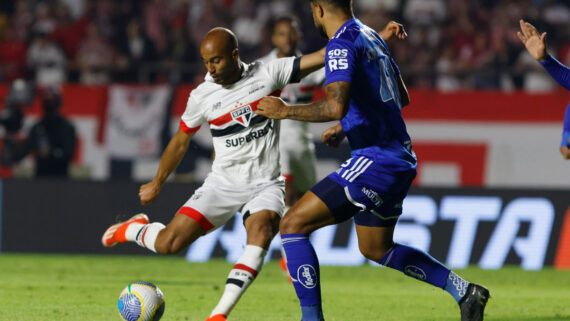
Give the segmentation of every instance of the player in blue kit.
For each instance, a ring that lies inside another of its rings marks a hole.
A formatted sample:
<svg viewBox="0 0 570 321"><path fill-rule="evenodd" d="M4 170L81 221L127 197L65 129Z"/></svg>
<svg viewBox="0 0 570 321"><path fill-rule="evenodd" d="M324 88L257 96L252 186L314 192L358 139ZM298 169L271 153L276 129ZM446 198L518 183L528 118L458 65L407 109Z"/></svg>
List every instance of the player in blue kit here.
<svg viewBox="0 0 570 321"><path fill-rule="evenodd" d="M570 68L561 63L549 54L546 50L546 32L540 34L534 26L524 20L520 20L521 31L517 33L518 36L531 56L539 62L547 71L560 85L570 91ZM565 159L570 159L570 103L569 101L565 114L562 137L560 148L561 153Z"/></svg>
<svg viewBox="0 0 570 321"><path fill-rule="evenodd" d="M459 304L463 321L482 320L485 306L490 295L486 288L466 281L426 253L419 250L393 241L394 228L402 210L402 202L416 174L416 157L400 109L409 103L409 97L398 68L385 43L377 33L353 17L351 0L312 0L311 5L315 25L328 40L325 59L326 79L325 98L310 104L289 106L278 98L265 98L259 103L257 113L272 118L319 122L340 120L340 124L323 131L322 140L328 145L337 146L346 135L352 150L352 156L336 171L318 183L297 202L280 223L280 232L294 286L300 301L303 321L315 321L324 320L321 304L320 280L318 259L308 237L317 228L341 222L354 217L360 250L366 258L400 271L407 275L441 288L450 293Z"/></svg>

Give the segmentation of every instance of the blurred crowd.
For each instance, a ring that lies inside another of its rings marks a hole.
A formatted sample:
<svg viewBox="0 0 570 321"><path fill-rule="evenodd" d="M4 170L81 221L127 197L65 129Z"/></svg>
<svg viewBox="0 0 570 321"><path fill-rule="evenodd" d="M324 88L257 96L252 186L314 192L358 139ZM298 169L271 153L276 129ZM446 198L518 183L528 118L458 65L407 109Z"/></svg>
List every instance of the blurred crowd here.
<svg viewBox="0 0 570 321"><path fill-rule="evenodd" d="M204 72L198 50L202 38L211 27L222 26L232 29L238 36L242 58L247 62L262 56L271 49L270 26L274 18L289 15L298 16L304 35L302 50L308 52L319 48L325 44L313 27L310 7L307 0L17 0L0 2L0 82L9 82L19 78L32 80L42 87L67 82L95 85L113 82L199 82ZM530 91L549 91L557 88L536 62L524 51L516 34L519 18L527 19L548 34L550 52L565 64L570 64L570 2L566 0L354 0L356 15L368 25L379 31L389 20L397 20L405 25L410 36L407 41L393 41L390 45L409 87L449 91L469 89L524 89Z"/></svg>

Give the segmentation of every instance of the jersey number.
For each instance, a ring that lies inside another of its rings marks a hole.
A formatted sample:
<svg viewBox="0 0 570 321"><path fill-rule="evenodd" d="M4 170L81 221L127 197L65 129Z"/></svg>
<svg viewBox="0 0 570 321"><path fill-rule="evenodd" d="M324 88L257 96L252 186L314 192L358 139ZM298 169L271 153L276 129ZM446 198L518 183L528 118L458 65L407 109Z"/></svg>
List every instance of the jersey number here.
<svg viewBox="0 0 570 321"><path fill-rule="evenodd" d="M379 82L380 86L379 90L380 96L383 102L387 102L393 99L400 107L400 100L398 86L397 82L392 75L396 75L394 69L391 63L387 62L388 56L381 54L378 58L379 78Z"/></svg>

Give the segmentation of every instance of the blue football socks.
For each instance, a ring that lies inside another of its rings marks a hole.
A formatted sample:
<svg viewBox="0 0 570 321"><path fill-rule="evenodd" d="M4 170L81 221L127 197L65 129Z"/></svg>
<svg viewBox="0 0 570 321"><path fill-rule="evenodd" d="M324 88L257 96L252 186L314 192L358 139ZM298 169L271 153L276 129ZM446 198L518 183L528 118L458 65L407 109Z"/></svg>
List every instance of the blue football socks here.
<svg viewBox="0 0 570 321"><path fill-rule="evenodd" d="M441 288L450 293L458 303L465 292L466 288L469 283L464 280L451 271L446 267L428 254L417 249L401 244L395 243L388 251L383 258L378 261L379 264L398 270L409 276Z"/></svg>
<svg viewBox="0 0 570 321"><path fill-rule="evenodd" d="M320 278L318 258L307 236L303 234L285 234L281 236L282 244L286 254L287 260L287 264L292 281L299 299L303 314L302 321L324 321L322 312L320 282Z"/></svg>

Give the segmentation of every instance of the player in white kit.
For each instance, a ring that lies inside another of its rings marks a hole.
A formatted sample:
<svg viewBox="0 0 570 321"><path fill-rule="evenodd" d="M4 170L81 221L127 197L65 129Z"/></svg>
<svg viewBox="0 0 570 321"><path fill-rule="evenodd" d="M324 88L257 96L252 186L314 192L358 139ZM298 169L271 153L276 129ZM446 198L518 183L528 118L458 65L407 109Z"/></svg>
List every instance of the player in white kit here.
<svg viewBox="0 0 570 321"><path fill-rule="evenodd" d="M316 165L315 148L312 135L309 130L309 123L287 119L281 121L281 130L279 147L281 164L281 172L286 180L286 190L285 203L287 207L291 206L309 189L316 183ZM279 58L303 55L298 49L298 44L301 38L301 33L297 21L291 17L282 17L275 20L273 27L272 42L275 48L267 55L261 58L261 62L269 62ZM281 93L281 98L288 103L295 104L310 103L316 90L324 84L325 78L324 67L304 77L299 83L293 83L286 86Z"/></svg>
<svg viewBox="0 0 570 321"><path fill-rule="evenodd" d="M246 64L240 61L236 36L228 29L216 28L208 33L202 42L200 50L203 61L208 71L204 82L191 92L178 132L173 137L164 152L155 178L140 188L139 196L143 205L151 203L156 199L164 182L186 153L190 140L202 124L208 123L212 136L216 156L210 173L204 183L178 211L168 226L158 223L150 223L146 214L137 214L127 221L115 224L107 229L102 238L103 245L108 247L124 242L134 242L155 252L163 254L175 253L185 248L199 237L221 226L238 211L243 213L247 237L247 244L244 252L229 274L223 296L207 320L225 320L233 307L261 269L269 244L277 232L284 205L284 180L280 173L278 143L280 122L255 114L257 103L267 95L277 95L289 82L294 82L324 65L324 50L309 55L279 59L267 63L257 62Z"/></svg>
<svg viewBox="0 0 570 321"><path fill-rule="evenodd" d="M285 179L285 212L307 191L316 183L316 158L313 137L309 130L309 123L287 119L281 120L280 139L279 143L281 172ZM283 57L302 56L298 48L298 44L301 38L301 32L297 21L292 17L282 17L275 20L272 30L272 42L275 48L268 54L258 60L267 63ZM322 68L302 78L300 82L287 85L282 91L280 97L288 103L295 104L310 103L315 91L324 84L326 71ZM282 257L279 265L285 275L289 276L284 253L282 250Z"/></svg>

